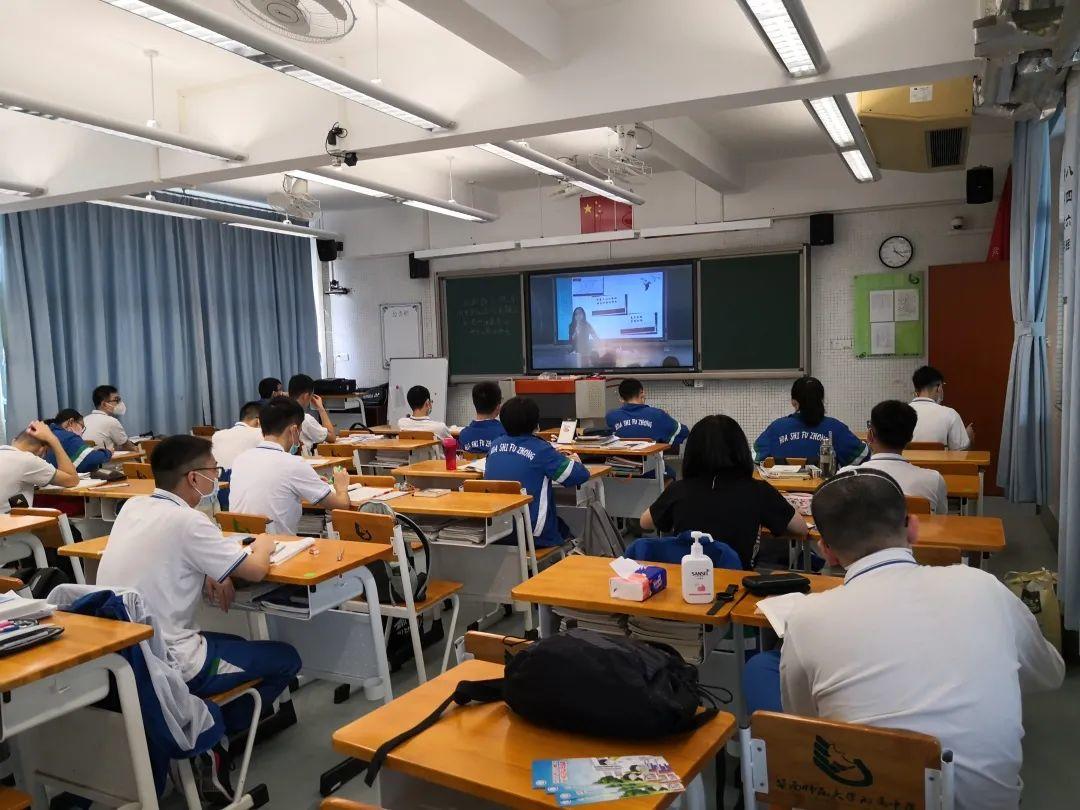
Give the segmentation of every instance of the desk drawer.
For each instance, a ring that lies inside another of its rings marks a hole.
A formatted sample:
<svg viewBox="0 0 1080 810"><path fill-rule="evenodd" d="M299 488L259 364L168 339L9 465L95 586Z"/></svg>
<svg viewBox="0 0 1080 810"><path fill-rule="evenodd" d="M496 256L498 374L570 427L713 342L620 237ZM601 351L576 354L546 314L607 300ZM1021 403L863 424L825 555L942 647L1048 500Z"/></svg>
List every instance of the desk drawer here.
<svg viewBox="0 0 1080 810"><path fill-rule="evenodd" d="M369 680L380 676L375 645L383 643L383 638L375 639L369 614L333 609L324 612L308 622L295 621L274 615L267 616L269 634L272 639L289 643L297 650L303 663L302 673L307 676L326 679L336 682L362 686Z"/></svg>
<svg viewBox="0 0 1080 810"><path fill-rule="evenodd" d="M0 724L3 738L7 739L25 729L104 699L108 695L109 685L108 672L97 663L92 662L42 679L5 694L0 705Z"/></svg>
<svg viewBox="0 0 1080 810"><path fill-rule="evenodd" d="M266 600L274 591L255 601L256 606L267 614L293 620L307 621L347 602L363 596L364 592L363 581L357 571L349 571L337 577L307 587L307 604L303 606L291 606L286 610Z"/></svg>

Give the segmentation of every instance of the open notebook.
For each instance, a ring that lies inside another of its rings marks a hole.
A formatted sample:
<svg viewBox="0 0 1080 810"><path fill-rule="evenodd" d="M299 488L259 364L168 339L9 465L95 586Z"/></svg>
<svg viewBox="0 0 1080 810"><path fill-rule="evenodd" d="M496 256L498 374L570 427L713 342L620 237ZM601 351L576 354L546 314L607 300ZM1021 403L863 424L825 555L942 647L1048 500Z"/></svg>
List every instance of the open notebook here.
<svg viewBox="0 0 1080 810"><path fill-rule="evenodd" d="M271 555L270 561L271 565L275 565L283 563L289 560L313 546L315 541L312 537L291 541L275 541L275 548Z"/></svg>

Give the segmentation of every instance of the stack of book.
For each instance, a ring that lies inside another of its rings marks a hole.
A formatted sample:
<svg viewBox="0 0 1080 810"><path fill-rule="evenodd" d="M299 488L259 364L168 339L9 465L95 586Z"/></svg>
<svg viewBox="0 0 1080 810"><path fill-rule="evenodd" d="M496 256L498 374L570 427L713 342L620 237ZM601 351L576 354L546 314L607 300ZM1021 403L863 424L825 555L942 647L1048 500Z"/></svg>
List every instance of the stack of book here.
<svg viewBox="0 0 1080 810"><path fill-rule="evenodd" d="M634 616L628 619L627 626L630 637L644 642L665 644L676 650L688 663L695 664L701 663L704 655L702 626L675 621Z"/></svg>

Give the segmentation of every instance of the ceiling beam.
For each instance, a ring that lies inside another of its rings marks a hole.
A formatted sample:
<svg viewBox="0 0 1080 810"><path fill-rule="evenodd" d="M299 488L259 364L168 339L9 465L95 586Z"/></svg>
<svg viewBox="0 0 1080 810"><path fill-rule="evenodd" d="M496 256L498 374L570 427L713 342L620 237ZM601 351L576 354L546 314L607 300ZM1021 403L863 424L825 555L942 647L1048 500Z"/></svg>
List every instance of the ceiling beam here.
<svg viewBox="0 0 1080 810"><path fill-rule="evenodd" d="M743 184L743 164L726 148L696 122L687 117L681 117L637 124L636 128L644 130L653 137L645 152L655 155L673 167L682 171L700 182L721 193L740 189Z"/></svg>

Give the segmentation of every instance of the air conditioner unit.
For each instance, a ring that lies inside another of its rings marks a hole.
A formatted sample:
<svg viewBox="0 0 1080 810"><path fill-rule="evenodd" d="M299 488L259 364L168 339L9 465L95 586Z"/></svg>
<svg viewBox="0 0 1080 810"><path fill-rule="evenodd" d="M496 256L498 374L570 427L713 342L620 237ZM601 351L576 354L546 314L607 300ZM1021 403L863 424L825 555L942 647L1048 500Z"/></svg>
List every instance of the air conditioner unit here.
<svg viewBox="0 0 1080 810"><path fill-rule="evenodd" d="M856 112L881 169L921 172L948 171L964 167L969 139L973 104L971 75L929 84L898 87L860 92Z"/></svg>

